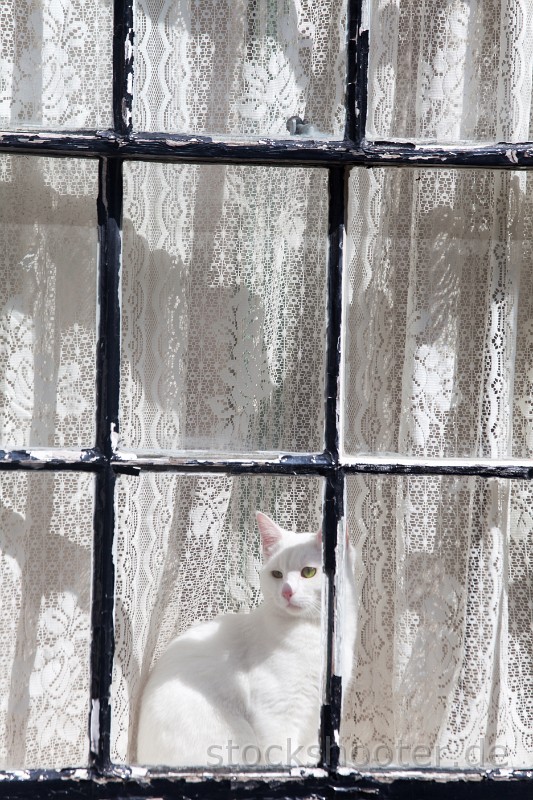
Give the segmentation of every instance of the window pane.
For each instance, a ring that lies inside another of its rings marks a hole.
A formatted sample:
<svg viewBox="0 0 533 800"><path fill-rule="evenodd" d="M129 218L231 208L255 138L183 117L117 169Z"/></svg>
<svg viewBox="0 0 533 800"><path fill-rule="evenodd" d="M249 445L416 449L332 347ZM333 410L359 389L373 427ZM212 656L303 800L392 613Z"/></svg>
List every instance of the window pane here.
<svg viewBox="0 0 533 800"><path fill-rule="evenodd" d="M134 126L136 130L249 135L289 136L286 121L296 115L313 126L301 132L308 137L342 137L344 132L345 48L345 28L346 0L260 0L204 0L200 3L186 0L163 4L152 0L137 0L135 7L135 67Z"/></svg>
<svg viewBox="0 0 533 800"><path fill-rule="evenodd" d="M112 123L112 0L71 0L67 3L56 0L2 0L0 7L0 126L4 129L39 128L86 128L109 127Z"/></svg>
<svg viewBox="0 0 533 800"><path fill-rule="evenodd" d="M2 448L92 446L94 439L95 393L97 224L96 215L97 165L94 161L60 160L1 155L0 162L0 438Z"/></svg>
<svg viewBox="0 0 533 800"><path fill-rule="evenodd" d="M363 475L348 477L348 528L355 544L360 606L354 677L345 708L341 736L343 762L361 769L371 766L478 768L530 768L533 758L533 694L531 690L533 659L531 556L533 549L533 487L527 482L451 477L372 477Z"/></svg>
<svg viewBox="0 0 533 800"><path fill-rule="evenodd" d="M125 197L122 338L121 430L124 447L202 450L229 452L317 450L322 448L327 224L327 175L325 170L227 166L181 166L134 163L126 165Z"/></svg>
<svg viewBox="0 0 533 800"><path fill-rule="evenodd" d="M533 457L533 271L533 241L531 176L516 172L457 170L356 170L352 170L349 218L349 266L346 277L345 426L344 445L348 453L399 453L416 456L502 457Z"/></svg>
<svg viewBox="0 0 533 800"><path fill-rule="evenodd" d="M317 478L303 478L202 475L143 474L139 477L119 477L117 506L115 662L113 678L112 758L117 762L219 766L230 761L246 765L316 763L320 699L321 649L321 549L315 536L321 525L322 481ZM288 531L314 532L296 542L272 542L272 555L260 581L261 564L264 560L255 513L259 509ZM219 620L220 637L211 636L214 626L196 628L198 649L188 650L182 639L170 659L172 674L181 685L170 684L162 679L162 657L173 638L188 631L191 626L232 611L231 619ZM143 692L151 668L161 690L157 700L154 686ZM295 588L290 614L286 608L290 598L282 596L287 582ZM317 574L300 578L300 570L309 565L315 568ZM142 709L138 749L136 745L140 705ZM284 571L283 580L272 576L272 569ZM185 732L192 722L195 734ZM237 721L231 710L239 709ZM268 706L276 702L275 714ZM237 746L230 754L231 743Z"/></svg>
<svg viewBox="0 0 533 800"><path fill-rule="evenodd" d="M371 138L402 138L448 142L517 142L531 140L531 124L533 33L530 4L512 0L508 2L450 2L443 0L421 3L416 0L399 0L391 4L382 0L371 4L370 28L369 93L367 135Z"/></svg>
<svg viewBox="0 0 533 800"><path fill-rule="evenodd" d="M88 720L90 689L90 607L92 576L92 531L94 486L92 476L77 474L36 474L5 472L0 474L0 698L0 765L2 769L57 768L88 765Z"/></svg>

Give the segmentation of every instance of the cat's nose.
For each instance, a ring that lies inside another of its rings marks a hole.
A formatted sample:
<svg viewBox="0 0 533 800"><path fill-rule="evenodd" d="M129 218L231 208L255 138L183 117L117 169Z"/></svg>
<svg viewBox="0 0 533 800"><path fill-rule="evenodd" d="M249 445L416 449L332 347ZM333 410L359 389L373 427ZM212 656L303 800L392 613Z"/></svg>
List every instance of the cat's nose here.
<svg viewBox="0 0 533 800"><path fill-rule="evenodd" d="M288 583L284 584L281 591L282 595L286 600L290 600L294 592L290 585Z"/></svg>

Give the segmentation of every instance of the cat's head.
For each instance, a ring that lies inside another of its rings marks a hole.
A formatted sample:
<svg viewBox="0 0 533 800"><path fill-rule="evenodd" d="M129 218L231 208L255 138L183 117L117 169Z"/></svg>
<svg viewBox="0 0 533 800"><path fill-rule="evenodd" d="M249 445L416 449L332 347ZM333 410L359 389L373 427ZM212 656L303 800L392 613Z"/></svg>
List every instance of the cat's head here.
<svg viewBox="0 0 533 800"><path fill-rule="evenodd" d="M281 614L296 618L320 619L322 586L322 552L321 533L294 533L284 530L262 512L257 512L256 516L263 549L263 566L260 576L264 602Z"/></svg>

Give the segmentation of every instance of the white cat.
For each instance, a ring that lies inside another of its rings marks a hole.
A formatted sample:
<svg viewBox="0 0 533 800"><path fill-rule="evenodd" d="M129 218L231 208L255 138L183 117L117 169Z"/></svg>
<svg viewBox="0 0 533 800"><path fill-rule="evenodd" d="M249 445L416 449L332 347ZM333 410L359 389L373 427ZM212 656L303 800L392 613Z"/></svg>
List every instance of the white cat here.
<svg viewBox="0 0 533 800"><path fill-rule="evenodd" d="M297 534L285 531L264 514L256 512L265 562L260 575L263 603L249 613L223 615L193 627L173 641L153 669L142 696L137 743L137 761L143 764L178 766L267 765L273 766L315 764L319 757L318 739L322 658L321 626L322 590L323 588L321 534ZM351 663L353 656L353 635L346 630ZM350 563L352 581L354 573Z"/></svg>

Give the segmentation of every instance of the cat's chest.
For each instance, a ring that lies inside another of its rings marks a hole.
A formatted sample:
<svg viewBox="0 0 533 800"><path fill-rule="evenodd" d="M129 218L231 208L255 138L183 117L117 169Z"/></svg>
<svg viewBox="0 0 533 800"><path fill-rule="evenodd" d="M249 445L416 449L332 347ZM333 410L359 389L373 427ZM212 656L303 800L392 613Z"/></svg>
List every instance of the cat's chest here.
<svg viewBox="0 0 533 800"><path fill-rule="evenodd" d="M313 692L318 683L321 667L320 629L318 625L305 626L273 641L268 635L261 641L249 665L249 677L251 690L277 691L283 694L306 691Z"/></svg>
<svg viewBox="0 0 533 800"><path fill-rule="evenodd" d="M259 746L276 745L284 744L288 738L295 744L314 742L317 734L320 699L319 693L321 664L321 653L318 641L310 641L309 636L293 640L289 646L272 649L264 654L264 658L253 665L248 676L249 686L248 720L255 733Z"/></svg>

